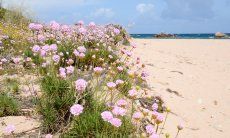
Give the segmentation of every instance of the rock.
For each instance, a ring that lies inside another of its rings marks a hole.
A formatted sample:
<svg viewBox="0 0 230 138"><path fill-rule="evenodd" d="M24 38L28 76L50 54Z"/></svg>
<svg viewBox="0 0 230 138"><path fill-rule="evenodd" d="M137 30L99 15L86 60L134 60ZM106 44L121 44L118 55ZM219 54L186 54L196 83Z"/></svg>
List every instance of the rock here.
<svg viewBox="0 0 230 138"><path fill-rule="evenodd" d="M154 35L155 38L176 38L176 35L173 34L169 34L162 33Z"/></svg>
<svg viewBox="0 0 230 138"><path fill-rule="evenodd" d="M226 37L226 34L220 32L216 32L218 33L215 33L215 37L218 38L222 38Z"/></svg>
<svg viewBox="0 0 230 138"><path fill-rule="evenodd" d="M7 125L14 125L15 127L14 135L15 134L19 134L24 132L28 132L28 134L31 130L32 131L40 126L40 124L39 120L34 119L29 117L21 116L8 116L4 117L1 117L0 120L0 138L3 135L5 128Z"/></svg>

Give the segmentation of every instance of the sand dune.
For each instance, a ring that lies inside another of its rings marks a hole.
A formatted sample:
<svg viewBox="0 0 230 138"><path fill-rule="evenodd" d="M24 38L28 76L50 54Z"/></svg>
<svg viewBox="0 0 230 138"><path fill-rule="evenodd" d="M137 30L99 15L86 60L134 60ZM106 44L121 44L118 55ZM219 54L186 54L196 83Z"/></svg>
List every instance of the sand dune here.
<svg viewBox="0 0 230 138"><path fill-rule="evenodd" d="M134 52L136 57L137 56L141 57L142 62L144 62L150 75L148 82L152 89L152 92L163 97L166 103L171 109L174 114L170 114L164 132L170 132L174 138L176 131L176 125L181 122L185 124L185 129L180 133L179 137L184 138L225 138L230 137L230 60L230 40L181 40L183 39L178 40L138 39L133 39L134 42L137 43L137 47Z"/></svg>

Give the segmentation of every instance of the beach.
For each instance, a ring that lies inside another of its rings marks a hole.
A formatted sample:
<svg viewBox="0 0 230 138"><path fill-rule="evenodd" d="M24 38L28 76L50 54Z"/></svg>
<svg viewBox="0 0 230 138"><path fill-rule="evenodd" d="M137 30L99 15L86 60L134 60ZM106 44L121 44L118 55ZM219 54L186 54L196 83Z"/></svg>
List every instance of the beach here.
<svg viewBox="0 0 230 138"><path fill-rule="evenodd" d="M151 88L150 93L161 96L165 103L171 109L171 113L168 116L163 133L170 133L173 138L177 131L176 125L182 123L186 127L180 132L178 137L183 138L224 138L229 137L230 119L230 53L229 55L230 47L230 40L204 39L133 39L131 40L137 44L137 47L134 51L134 56L142 58L140 59L146 66L147 71L150 75L147 81Z"/></svg>

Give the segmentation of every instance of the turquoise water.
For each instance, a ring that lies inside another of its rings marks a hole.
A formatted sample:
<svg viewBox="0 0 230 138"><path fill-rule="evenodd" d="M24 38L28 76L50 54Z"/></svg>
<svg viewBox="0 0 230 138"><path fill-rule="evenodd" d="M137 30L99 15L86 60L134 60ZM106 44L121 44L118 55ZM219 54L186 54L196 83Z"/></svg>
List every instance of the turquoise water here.
<svg viewBox="0 0 230 138"><path fill-rule="evenodd" d="M174 34L176 35L176 39L215 39L215 35L214 33L210 33L208 34ZM136 38L154 39L154 37L152 37L156 34L131 34L130 33L131 37ZM227 39L230 39L230 33L224 33L229 36ZM224 39L226 39L225 37Z"/></svg>

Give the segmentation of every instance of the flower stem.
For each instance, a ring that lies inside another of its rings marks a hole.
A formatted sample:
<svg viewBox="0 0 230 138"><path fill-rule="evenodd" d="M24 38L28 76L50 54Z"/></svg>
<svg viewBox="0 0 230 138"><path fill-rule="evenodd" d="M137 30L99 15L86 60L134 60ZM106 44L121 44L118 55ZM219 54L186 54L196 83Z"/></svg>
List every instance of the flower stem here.
<svg viewBox="0 0 230 138"><path fill-rule="evenodd" d="M157 133L159 126L159 124L157 124L156 133Z"/></svg>
<svg viewBox="0 0 230 138"><path fill-rule="evenodd" d="M168 116L169 112L167 112L166 115L164 122L159 134L161 134L163 130Z"/></svg>
<svg viewBox="0 0 230 138"><path fill-rule="evenodd" d="M179 133L179 128L175 137L176 138L177 138Z"/></svg>
<svg viewBox="0 0 230 138"><path fill-rule="evenodd" d="M131 116L132 118L132 114L134 113L134 100L132 100L132 107L131 112Z"/></svg>

